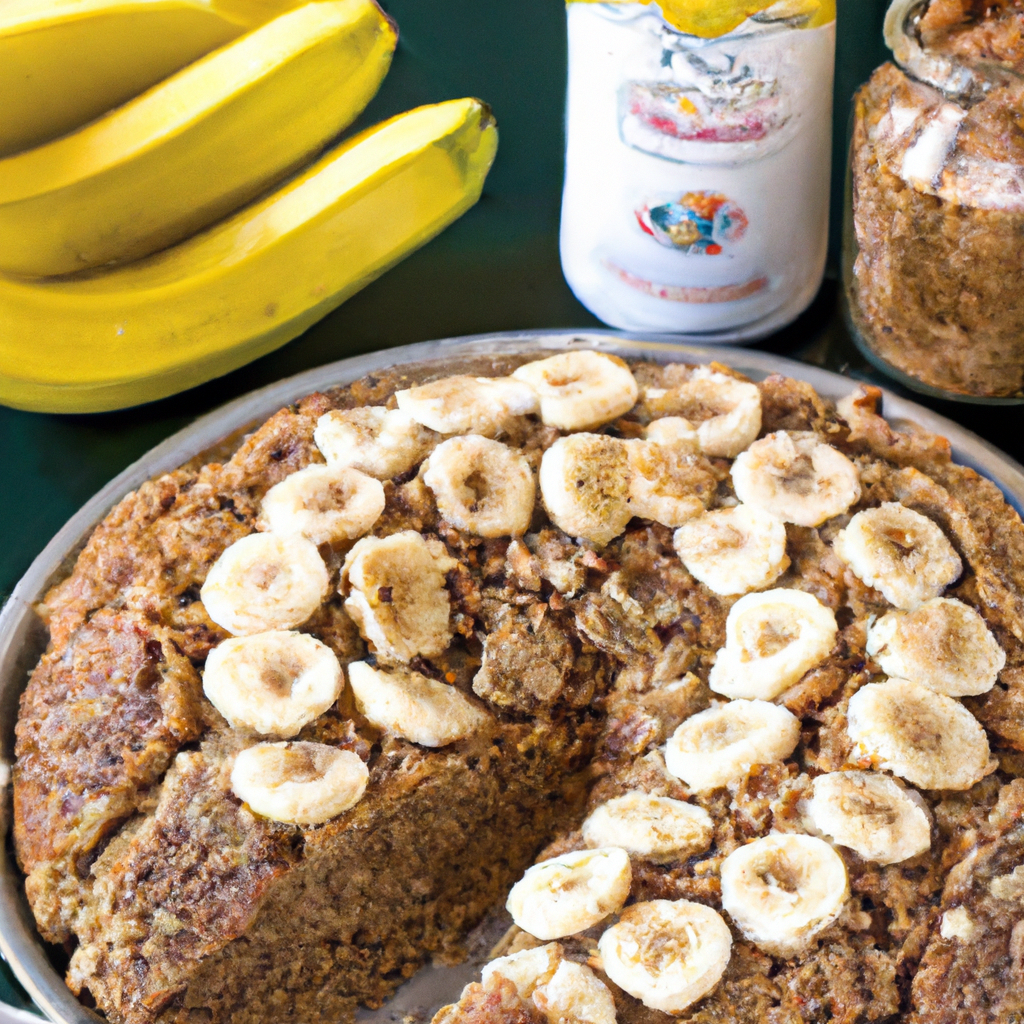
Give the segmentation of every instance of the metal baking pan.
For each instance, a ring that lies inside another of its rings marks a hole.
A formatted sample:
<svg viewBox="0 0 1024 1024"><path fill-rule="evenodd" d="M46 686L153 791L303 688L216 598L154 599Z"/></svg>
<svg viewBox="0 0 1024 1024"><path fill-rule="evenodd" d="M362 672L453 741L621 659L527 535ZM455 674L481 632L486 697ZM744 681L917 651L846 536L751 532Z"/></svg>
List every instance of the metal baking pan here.
<svg viewBox="0 0 1024 1024"><path fill-rule="evenodd" d="M255 426L278 409L318 389L347 384L367 374L400 365L431 364L434 370L456 370L463 359L499 354L542 354L577 348L592 348L626 357L662 362L725 363L757 380L777 371L810 383L823 396L836 400L850 393L856 383L840 375L766 353L726 348L709 349L608 331L537 331L458 338L412 345L339 361L292 377L242 397L205 416L163 442L115 478L74 515L32 564L0 614L0 767L6 785L12 758L18 700L30 671L45 647L47 635L32 607L52 585L66 575L91 532L118 500L147 480L173 469ZM0 807L0 827L7 838L0 860L0 950L35 1003L55 1024L95 1024L103 1019L75 999L38 934L23 891L23 879L14 861L9 830L12 814L8 791ZM910 422L950 439L955 459L995 482L1018 512L1024 512L1024 468L991 445L947 419L887 392L882 410L895 427ZM407 983L381 1011L359 1011L359 1020L373 1024L405 1019L427 1020L438 1007L455 999L476 968L472 961L457 968L426 967ZM481 928L470 947L483 955L504 927L500 914ZM20 1024L33 1018L23 1012L0 1007L0 1024Z"/></svg>

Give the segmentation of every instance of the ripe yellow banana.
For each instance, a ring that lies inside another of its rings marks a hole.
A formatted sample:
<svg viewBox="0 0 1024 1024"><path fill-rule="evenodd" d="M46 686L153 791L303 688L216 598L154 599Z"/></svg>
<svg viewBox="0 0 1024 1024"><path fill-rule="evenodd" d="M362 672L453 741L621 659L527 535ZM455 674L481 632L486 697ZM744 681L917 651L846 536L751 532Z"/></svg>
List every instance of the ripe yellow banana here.
<svg viewBox="0 0 1024 1024"><path fill-rule="evenodd" d="M0 6L0 157L46 142L74 129L135 96L191 62L297 4L302 0L5 0Z"/></svg>
<svg viewBox="0 0 1024 1024"><path fill-rule="evenodd" d="M496 150L497 132L489 108L476 99L460 99L407 112L348 141L273 194L196 237L138 263L73 279L36 281L0 277L0 402L36 411L83 412L115 409L160 398L230 371L293 338L463 214L478 200Z"/></svg>
<svg viewBox="0 0 1024 1024"><path fill-rule="evenodd" d="M76 132L35 149L0 160L0 271L29 276L59 275L145 256L175 243L232 212L298 167L346 127L372 98L388 70L397 38L395 27L372 0L320 0L292 10L190 66L138 98Z"/></svg>

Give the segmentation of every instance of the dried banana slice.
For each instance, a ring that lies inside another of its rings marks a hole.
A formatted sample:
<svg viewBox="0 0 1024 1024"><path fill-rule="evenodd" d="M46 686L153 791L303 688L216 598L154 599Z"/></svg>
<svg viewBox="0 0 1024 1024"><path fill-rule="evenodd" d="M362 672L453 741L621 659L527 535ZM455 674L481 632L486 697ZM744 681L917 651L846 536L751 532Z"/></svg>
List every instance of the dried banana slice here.
<svg viewBox="0 0 1024 1024"><path fill-rule="evenodd" d="M833 543L833 550L860 580L880 591L887 601L899 608L909 610L938 595L961 575L962 562L938 525L923 515L894 501L856 514L845 529L838 534Z"/></svg>
<svg viewBox="0 0 1024 1024"><path fill-rule="evenodd" d="M539 406L537 396L527 384L512 378L477 378L469 376L453 376L398 392L395 396L399 409L411 416L417 423L443 434L476 434L491 438L507 432L516 418L537 413Z"/></svg>
<svg viewBox="0 0 1024 1024"><path fill-rule="evenodd" d="M967 709L953 699L908 680L890 679L885 682L861 687L850 700L848 711L848 733L854 744L852 759L871 767L886 769L924 789L967 790L996 769L998 763L991 758L988 740L984 729Z"/></svg>
<svg viewBox="0 0 1024 1024"><path fill-rule="evenodd" d="M347 556L342 571L342 586L349 595L344 603L345 610L356 623L364 639L373 644L378 656L384 660L405 663L417 655L431 657L442 653L451 643L450 600L446 587L446 574L458 565L441 542L433 538L428 540L415 531L403 531L384 538L367 537L357 541Z"/></svg>
<svg viewBox="0 0 1024 1024"><path fill-rule="evenodd" d="M819 776L813 780L813 795L807 804L807 812L815 828L834 842L851 849L866 860L882 864L899 863L928 850L931 842L931 822L923 800L897 780L877 772L846 771Z"/></svg>
<svg viewBox="0 0 1024 1024"><path fill-rule="evenodd" d="M533 994L533 1002L551 1024L616 1024L616 1013L614 1001L610 991L587 966L564 960L559 966L550 980L537 986Z"/></svg>
<svg viewBox="0 0 1024 1024"><path fill-rule="evenodd" d="M1005 665L1006 655L976 610L955 599L933 598L910 613L894 612L886 614L869 626L867 636L867 651L888 676L912 680L951 697L976 696L991 690Z"/></svg>
<svg viewBox="0 0 1024 1024"><path fill-rule="evenodd" d="M614 983L652 1009L671 1014L680 1014L714 990L724 974L731 957L732 937L727 924L715 910L702 904L688 901L655 900L634 904L625 910L617 923L604 932L599 941L599 950L605 972Z"/></svg>
<svg viewBox="0 0 1024 1024"><path fill-rule="evenodd" d="M653 521L669 527L677 527L703 513L716 495L717 482L711 472L696 457L680 454L671 448L647 441L632 440L625 442L629 467L629 502L633 515Z"/></svg>
<svg viewBox="0 0 1024 1024"><path fill-rule="evenodd" d="M543 502L553 522L568 535L603 546L622 533L633 514L629 501L629 457L624 441L602 435L580 433L559 439L544 453L539 473L539 482Z"/></svg>
<svg viewBox="0 0 1024 1024"><path fill-rule="evenodd" d="M317 544L334 543L357 538L368 532L386 508L384 490L380 481L355 469L340 466L312 465L290 475L269 490L262 500L259 527L278 534L301 534Z"/></svg>
<svg viewBox="0 0 1024 1024"><path fill-rule="evenodd" d="M329 465L346 466L381 480L387 480L407 472L423 460L441 439L441 435L419 424L407 413L399 409L389 410L381 406L334 410L319 418L313 439Z"/></svg>
<svg viewBox="0 0 1024 1024"><path fill-rule="evenodd" d="M628 896L632 877L628 854L620 847L568 853L534 865L512 888L506 906L516 925L536 938L546 941L574 934L588 929L622 908Z"/></svg>
<svg viewBox="0 0 1024 1024"><path fill-rule="evenodd" d="M667 447L685 455L695 455L700 453L701 447L697 428L686 418L675 416L666 416L651 422L644 431L644 436L647 441Z"/></svg>
<svg viewBox="0 0 1024 1024"><path fill-rule="evenodd" d="M274 630L286 630L301 625L316 611L326 594L329 583L328 570L315 544L304 536L257 533L240 539L226 549L211 569L201 590L201 599L210 619L233 635L248 635Z"/></svg>
<svg viewBox="0 0 1024 1024"><path fill-rule="evenodd" d="M515 985L520 998L526 1000L531 998L537 986L549 982L554 975L563 959L564 951L562 945L553 942L542 946L524 950L498 958L488 963L483 969L481 975L481 982L486 988L493 976L497 975L510 981Z"/></svg>
<svg viewBox="0 0 1024 1024"><path fill-rule="evenodd" d="M763 701L735 700L693 715L678 727L666 745L665 758L667 770L697 792L710 791L743 777L753 764L767 764L783 761L793 753L800 739L800 720L785 708Z"/></svg>
<svg viewBox="0 0 1024 1024"><path fill-rule="evenodd" d="M358 710L376 727L420 745L433 748L444 746L467 737L485 726L490 717L454 686L439 682L407 669L384 671L376 669L365 662L355 662L348 666L349 681Z"/></svg>
<svg viewBox="0 0 1024 1024"><path fill-rule="evenodd" d="M288 631L274 631L224 641L209 654L203 676L203 689L210 701L232 726L249 728L264 735L291 737L330 708L338 698L345 684L341 667L333 651L312 636Z"/></svg>
<svg viewBox="0 0 1024 1024"><path fill-rule="evenodd" d="M861 498L859 470L847 457L829 445L823 444L814 432L778 431L756 442L736 458L732 468L732 480L737 495L744 503L758 506L783 521L806 527L815 527L846 511Z"/></svg>
<svg viewBox="0 0 1024 1024"><path fill-rule="evenodd" d="M567 431L590 430L609 422L629 411L637 401L639 389L631 371L626 363L617 357L591 351L573 351L525 364L513 372L513 377L531 387L539 399L542 423Z"/></svg>
<svg viewBox="0 0 1024 1024"><path fill-rule="evenodd" d="M725 696L765 700L772 700L827 658L833 647L838 631L834 613L809 593L787 589L774 589L741 597L730 610L726 625L726 646L720 650L709 675L709 685L712 690Z"/></svg>
<svg viewBox="0 0 1024 1024"><path fill-rule="evenodd" d="M582 826L583 839L588 847L598 848L616 845L633 854L656 863L666 863L684 859L707 850L711 845L714 832L714 822L703 808L683 801L633 791L603 803L591 813Z"/></svg>
<svg viewBox="0 0 1024 1024"><path fill-rule="evenodd" d="M287 742L262 743L244 750L237 755L231 773L231 787L234 794L248 805L255 814L280 822L304 825L320 824L355 806L364 794L369 776L367 767L354 752L319 743Z"/></svg>
<svg viewBox="0 0 1024 1024"><path fill-rule="evenodd" d="M536 487L529 463L522 454L499 442L475 435L449 439L436 448L423 468L423 482L433 491L441 514L458 528L488 538L523 535L529 527L534 508Z"/></svg>
<svg viewBox="0 0 1024 1024"><path fill-rule="evenodd" d="M771 834L738 848L723 861L721 868L722 905L744 936L770 954L788 958L805 949L819 932L835 921L842 911L849 894L848 876L843 859L826 841L812 836L793 834Z"/></svg>
<svg viewBox="0 0 1024 1024"><path fill-rule="evenodd" d="M755 506L740 505L733 508L719 509L704 513L683 525L674 535L674 546L687 570L716 594L728 596L760 589L774 582L791 564L786 552L787 534L782 522Z"/></svg>

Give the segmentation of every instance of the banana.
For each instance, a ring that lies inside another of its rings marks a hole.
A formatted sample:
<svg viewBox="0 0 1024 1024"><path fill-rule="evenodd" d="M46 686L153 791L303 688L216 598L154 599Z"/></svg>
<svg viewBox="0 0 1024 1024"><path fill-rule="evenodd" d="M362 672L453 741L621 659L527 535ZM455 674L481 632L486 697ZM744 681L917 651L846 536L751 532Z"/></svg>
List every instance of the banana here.
<svg viewBox="0 0 1024 1024"><path fill-rule="evenodd" d="M849 883L845 864L837 852L824 840L807 835L774 833L741 846L726 857L721 866L721 896L723 908L746 938L771 955L788 958L806 949L818 933L835 921L842 911L849 895Z"/></svg>
<svg viewBox="0 0 1024 1024"><path fill-rule="evenodd" d="M683 417L667 416L653 421L645 428L644 437L648 441L668 447L684 455L699 454L701 449L698 432L691 422Z"/></svg>
<svg viewBox="0 0 1024 1024"><path fill-rule="evenodd" d="M406 669L384 671L376 669L365 662L355 662L348 665L349 682L359 711L376 727L419 745L433 748L442 747L467 737L480 730L489 720L489 716L454 686L435 681L419 673Z"/></svg>
<svg viewBox="0 0 1024 1024"><path fill-rule="evenodd" d="M931 822L924 802L918 794L891 777L874 772L846 771L822 775L813 780L813 795L807 804L807 812L815 828L834 842L853 850L864 859L885 865L905 861L929 849L931 841Z"/></svg>
<svg viewBox="0 0 1024 1024"><path fill-rule="evenodd" d="M538 399L531 388L512 378L476 378L469 376L453 376L398 392L395 396L399 409L411 416L418 423L441 434L476 434L491 438L506 433L517 418L537 413Z"/></svg>
<svg viewBox="0 0 1024 1024"><path fill-rule="evenodd" d="M807 592L785 589L774 589L741 597L731 608L726 621L726 646L718 652L716 661L709 674L709 686L713 691L732 698L772 700L827 658L833 647L838 630L834 613Z"/></svg>
<svg viewBox="0 0 1024 1024"><path fill-rule="evenodd" d="M547 941L582 932L622 909L628 896L632 878L629 856L623 849L613 848L578 851L562 855L532 866L511 889L506 906L516 925L537 939Z"/></svg>
<svg viewBox="0 0 1024 1024"><path fill-rule="evenodd" d="M722 977L731 959L732 937L728 926L717 911L702 904L684 900L656 900L632 905L624 911L618 922L604 932L598 946L605 972L615 984L650 1008L671 1014L679 1014L713 991Z"/></svg>
<svg viewBox="0 0 1024 1024"><path fill-rule="evenodd" d="M228 215L303 164L353 120L374 95L388 70L397 39L396 29L372 0L321 0L291 10L197 62L132 101L67 136L0 161L0 271L27 276L59 275L143 257L177 242Z"/></svg>
<svg viewBox="0 0 1024 1024"><path fill-rule="evenodd" d="M545 1016L550 1024L616 1024L616 1010L611 992L587 966L564 960L558 967L551 979L537 986L533 994L533 1002Z"/></svg>
<svg viewBox="0 0 1024 1024"><path fill-rule="evenodd" d="M832 544L835 553L861 581L877 590L892 604L901 609L910 610L939 595L961 575L961 560L940 528L927 517L894 501L856 514L845 529L839 532Z"/></svg>
<svg viewBox="0 0 1024 1024"><path fill-rule="evenodd" d="M275 630L288 630L303 624L320 605L327 593L329 582L328 570L314 543L300 535L258 533L244 537L227 548L211 569L201 589L201 599L207 613L215 623L234 635L248 635Z"/></svg>
<svg viewBox="0 0 1024 1024"><path fill-rule="evenodd" d="M520 998L527 1000L531 998L538 985L544 984L551 980L563 959L564 953L563 947L557 943L549 943L545 945L524 950L497 958L488 963L483 969L481 975L481 982L486 988L492 978L497 975L510 981L515 985Z"/></svg>
<svg viewBox="0 0 1024 1024"><path fill-rule="evenodd" d="M872 623L867 631L867 651L887 675L911 680L948 696L957 697L981 695L992 689L1006 662L1006 655L976 610L956 599L932 598L911 612L890 612Z"/></svg>
<svg viewBox="0 0 1024 1024"><path fill-rule="evenodd" d="M384 510L386 504L383 486L379 481L354 469L336 466L311 465L290 475L267 492L262 501L258 525L262 529L281 534L299 533L317 544L335 543L360 537L371 529Z"/></svg>
<svg viewBox="0 0 1024 1024"><path fill-rule="evenodd" d="M434 493L438 508L444 518L458 528L488 538L523 535L528 528L533 514L536 492L535 481L528 461L521 453L501 443L481 436L471 435L447 440L435 448L422 470L423 482Z"/></svg>
<svg viewBox="0 0 1024 1024"><path fill-rule="evenodd" d="M665 759L667 771L696 792L705 792L718 788L743 777L753 764L769 764L783 761L792 754L800 740L800 720L785 708L763 701L734 700L691 716L678 727L666 744Z"/></svg>
<svg viewBox="0 0 1024 1024"><path fill-rule="evenodd" d="M372 644L378 657L388 661L406 663L417 655L432 657L441 654L451 642L450 601L446 586L446 574L458 565L441 542L432 538L428 540L415 531L403 531L384 538L365 537L356 542L346 558L341 575L342 592L347 594L344 609L357 625L363 638Z"/></svg>
<svg viewBox="0 0 1024 1024"><path fill-rule="evenodd" d="M850 700L847 714L849 735L854 745L852 760L862 766L885 769L924 789L941 790L967 790L996 769L998 763L991 758L988 740L983 728L969 711L955 700L908 680L890 679L885 682L863 686Z"/></svg>
<svg viewBox="0 0 1024 1024"><path fill-rule="evenodd" d="M244 750L237 755L230 775L232 792L256 814L280 822L302 825L322 824L356 805L365 792L369 776L367 767L354 752L319 743L286 742L262 743Z"/></svg>
<svg viewBox="0 0 1024 1024"><path fill-rule="evenodd" d="M594 848L617 845L632 854L657 863L669 863L705 852L711 845L715 826L710 816L703 808L683 801L633 791L608 801L592 812L582 825L582 835L587 847Z"/></svg>
<svg viewBox="0 0 1024 1024"><path fill-rule="evenodd" d="M814 432L778 431L756 442L736 458L732 468L732 479L736 494L742 502L758 506L783 521L806 527L815 527L846 511L860 499L862 493L858 469L847 457L829 445L822 443Z"/></svg>
<svg viewBox="0 0 1024 1024"><path fill-rule="evenodd" d="M388 480L407 472L420 463L441 440L441 435L422 426L401 410L376 406L341 410L333 410L320 417L314 432L315 443L329 464L349 467L381 480Z"/></svg>
<svg viewBox="0 0 1024 1024"><path fill-rule="evenodd" d="M633 514L629 500L630 471L628 449L623 441L603 435L578 433L560 439L544 452L539 473L539 483L543 502L553 522L568 535L603 546L622 533Z"/></svg>
<svg viewBox="0 0 1024 1024"><path fill-rule="evenodd" d="M544 424L566 431L580 431L591 430L612 421L630 410L637 401L639 389L631 371L625 362L618 357L591 351L572 351L525 364L514 371L512 376L530 386L539 398L540 415Z"/></svg>
<svg viewBox="0 0 1024 1024"><path fill-rule="evenodd" d="M730 596L760 589L774 582L791 565L786 550L787 539L785 527L780 521L755 506L741 505L734 507L706 512L683 525L674 535L674 547L687 570L716 594Z"/></svg>
<svg viewBox="0 0 1024 1024"><path fill-rule="evenodd" d="M33 282L0 277L0 402L21 408L65 412L99 411L155 400L229 371L289 341L456 219L477 201L496 149L496 131L489 110L477 100L465 99L413 110L347 141L279 190L196 237L142 261L82 278Z"/></svg>
<svg viewBox="0 0 1024 1024"><path fill-rule="evenodd" d="M208 699L232 726L249 728L264 735L293 737L332 706L342 692L344 681L340 664L332 650L311 636L289 631L273 631L224 641L209 654L203 674L203 689Z"/></svg>
<svg viewBox="0 0 1024 1024"><path fill-rule="evenodd" d="M630 440L625 442L628 458L629 484L629 502L633 515L653 521L669 527L678 527L704 512L714 499L718 483L710 471L702 466L695 456L683 454L673 448L644 440Z"/></svg>

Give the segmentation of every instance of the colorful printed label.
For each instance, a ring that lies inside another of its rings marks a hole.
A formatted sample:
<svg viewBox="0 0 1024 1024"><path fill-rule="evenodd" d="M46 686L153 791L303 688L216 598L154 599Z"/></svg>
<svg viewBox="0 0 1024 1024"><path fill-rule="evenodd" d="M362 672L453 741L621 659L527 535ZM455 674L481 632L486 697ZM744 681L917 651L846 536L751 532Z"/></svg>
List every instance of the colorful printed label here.
<svg viewBox="0 0 1024 1024"><path fill-rule="evenodd" d="M686 192L676 200L654 204L646 204L634 212L640 228L662 245L688 254L714 256L722 254L726 246L741 240L750 224L742 209L723 194L707 191Z"/></svg>

